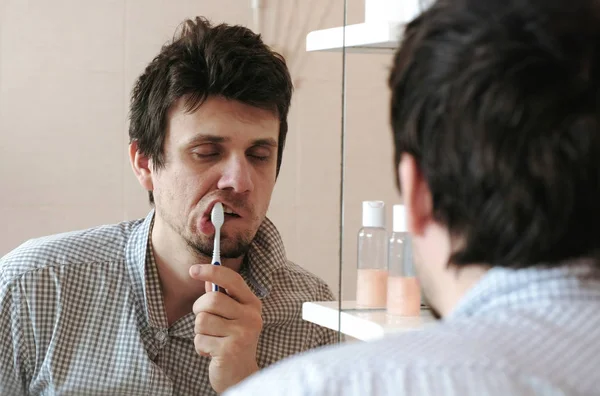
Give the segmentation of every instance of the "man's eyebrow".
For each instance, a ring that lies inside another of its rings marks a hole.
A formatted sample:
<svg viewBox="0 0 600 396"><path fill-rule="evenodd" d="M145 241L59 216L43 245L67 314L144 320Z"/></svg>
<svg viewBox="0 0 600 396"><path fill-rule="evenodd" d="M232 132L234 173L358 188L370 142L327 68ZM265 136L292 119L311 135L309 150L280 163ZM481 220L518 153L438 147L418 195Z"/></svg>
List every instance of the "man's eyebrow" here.
<svg viewBox="0 0 600 396"><path fill-rule="evenodd" d="M207 143L224 143L231 140L231 138L216 135L204 134L198 134L188 140L187 145L190 146L198 144ZM253 146L261 146L278 147L278 144L276 140L272 138L260 138L254 140L251 142Z"/></svg>
<svg viewBox="0 0 600 396"><path fill-rule="evenodd" d="M272 138L264 138L260 139L257 139L252 142L253 145L269 146L273 147L277 147L278 145L276 140Z"/></svg>
<svg viewBox="0 0 600 396"><path fill-rule="evenodd" d="M191 145L203 143L222 143L227 141L231 139L221 136L216 135L204 134L198 134L188 140L187 145Z"/></svg>

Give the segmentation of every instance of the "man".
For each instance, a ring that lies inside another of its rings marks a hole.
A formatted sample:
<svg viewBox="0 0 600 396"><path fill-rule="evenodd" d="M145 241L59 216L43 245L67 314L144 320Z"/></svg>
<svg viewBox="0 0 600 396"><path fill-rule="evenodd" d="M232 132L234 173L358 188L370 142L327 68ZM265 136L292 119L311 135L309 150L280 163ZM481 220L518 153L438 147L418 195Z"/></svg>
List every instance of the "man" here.
<svg viewBox="0 0 600 396"><path fill-rule="evenodd" d="M227 393L233 396L262 394L261 389L284 389L286 395L593 395L600 391L600 379L595 372L600 364L600 165L600 3L594 0L440 0L408 26L389 81L392 92L391 115L395 146L395 158L409 226L419 258L417 262L418 275L432 308L444 319L439 324L372 343L332 348L273 366Z"/></svg>
<svg viewBox="0 0 600 396"><path fill-rule="evenodd" d="M333 296L324 281L286 260L283 244L275 226L265 217L281 162L287 130L287 117L293 86L284 60L261 41L260 37L242 26L211 25L205 19L186 20L170 44L166 45L138 79L132 93L129 155L136 177L149 194L154 208L145 219L31 240L0 259L0 395L33 394L96 394L207 395L221 392L261 368L294 353L335 342L335 334L301 320L301 302L309 300L330 300ZM221 240L222 267L210 266L215 231L209 216L214 203L221 202L226 211ZM224 293L204 291L213 283L223 287Z"/></svg>

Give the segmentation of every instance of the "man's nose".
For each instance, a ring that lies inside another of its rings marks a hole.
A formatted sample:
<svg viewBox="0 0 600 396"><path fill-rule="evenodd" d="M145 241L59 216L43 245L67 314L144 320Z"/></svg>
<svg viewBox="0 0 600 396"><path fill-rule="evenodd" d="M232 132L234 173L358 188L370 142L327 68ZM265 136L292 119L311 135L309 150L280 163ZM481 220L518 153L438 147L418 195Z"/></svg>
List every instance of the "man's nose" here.
<svg viewBox="0 0 600 396"><path fill-rule="evenodd" d="M251 172L252 171L251 166L245 156L246 155L231 155L223 165L223 169L222 174L217 185L218 188L223 190L227 189L232 190L236 193L243 193L252 191L254 187Z"/></svg>

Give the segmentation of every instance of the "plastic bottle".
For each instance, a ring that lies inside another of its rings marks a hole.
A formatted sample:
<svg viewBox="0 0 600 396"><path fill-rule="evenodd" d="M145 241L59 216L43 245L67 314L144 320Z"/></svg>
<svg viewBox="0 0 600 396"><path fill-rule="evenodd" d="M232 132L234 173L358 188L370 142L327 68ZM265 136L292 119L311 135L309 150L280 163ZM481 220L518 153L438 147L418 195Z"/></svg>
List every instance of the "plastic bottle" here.
<svg viewBox="0 0 600 396"><path fill-rule="evenodd" d="M393 232L389 241L388 271L389 271L387 294L387 314L406 316L416 316L420 314L421 300L421 295L420 286L415 273L411 240L410 234L407 232L405 207L402 205L393 205Z"/></svg>
<svg viewBox="0 0 600 396"><path fill-rule="evenodd" d="M357 282L357 291L356 304L357 308L376 308L385 309L387 300L387 287L388 281L387 260L388 236L385 227L385 204L381 201L363 201L362 226L358 233Z"/></svg>

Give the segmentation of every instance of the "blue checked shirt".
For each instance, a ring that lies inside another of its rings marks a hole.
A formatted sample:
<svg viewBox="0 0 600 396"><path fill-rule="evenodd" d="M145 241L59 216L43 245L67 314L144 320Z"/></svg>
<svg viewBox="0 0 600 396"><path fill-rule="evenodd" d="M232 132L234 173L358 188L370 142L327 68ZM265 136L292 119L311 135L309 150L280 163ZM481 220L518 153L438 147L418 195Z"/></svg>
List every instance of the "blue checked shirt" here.
<svg viewBox="0 0 600 396"><path fill-rule="evenodd" d="M208 377L209 358L198 355L194 348L194 314L190 313L168 327L157 270L154 264L149 238L153 216L153 211L145 219L30 240L0 259L0 395L214 395ZM265 367L287 356L319 346L336 342L336 334L301 320L301 303L310 300L332 300L331 292L323 281L287 260L279 233L269 220L265 219L252 243L242 275L251 289L263 302L263 331L259 340L257 361L260 367Z"/></svg>
<svg viewBox="0 0 600 396"><path fill-rule="evenodd" d="M281 362L250 378L224 394L228 396L264 396L264 389L272 389L288 396L373 396L394 395L427 396L600 395L600 271L597 262L595 270L588 262L577 262L560 268L515 270L494 268L466 295L451 315L442 322L419 331L396 335L374 342L327 348Z"/></svg>

